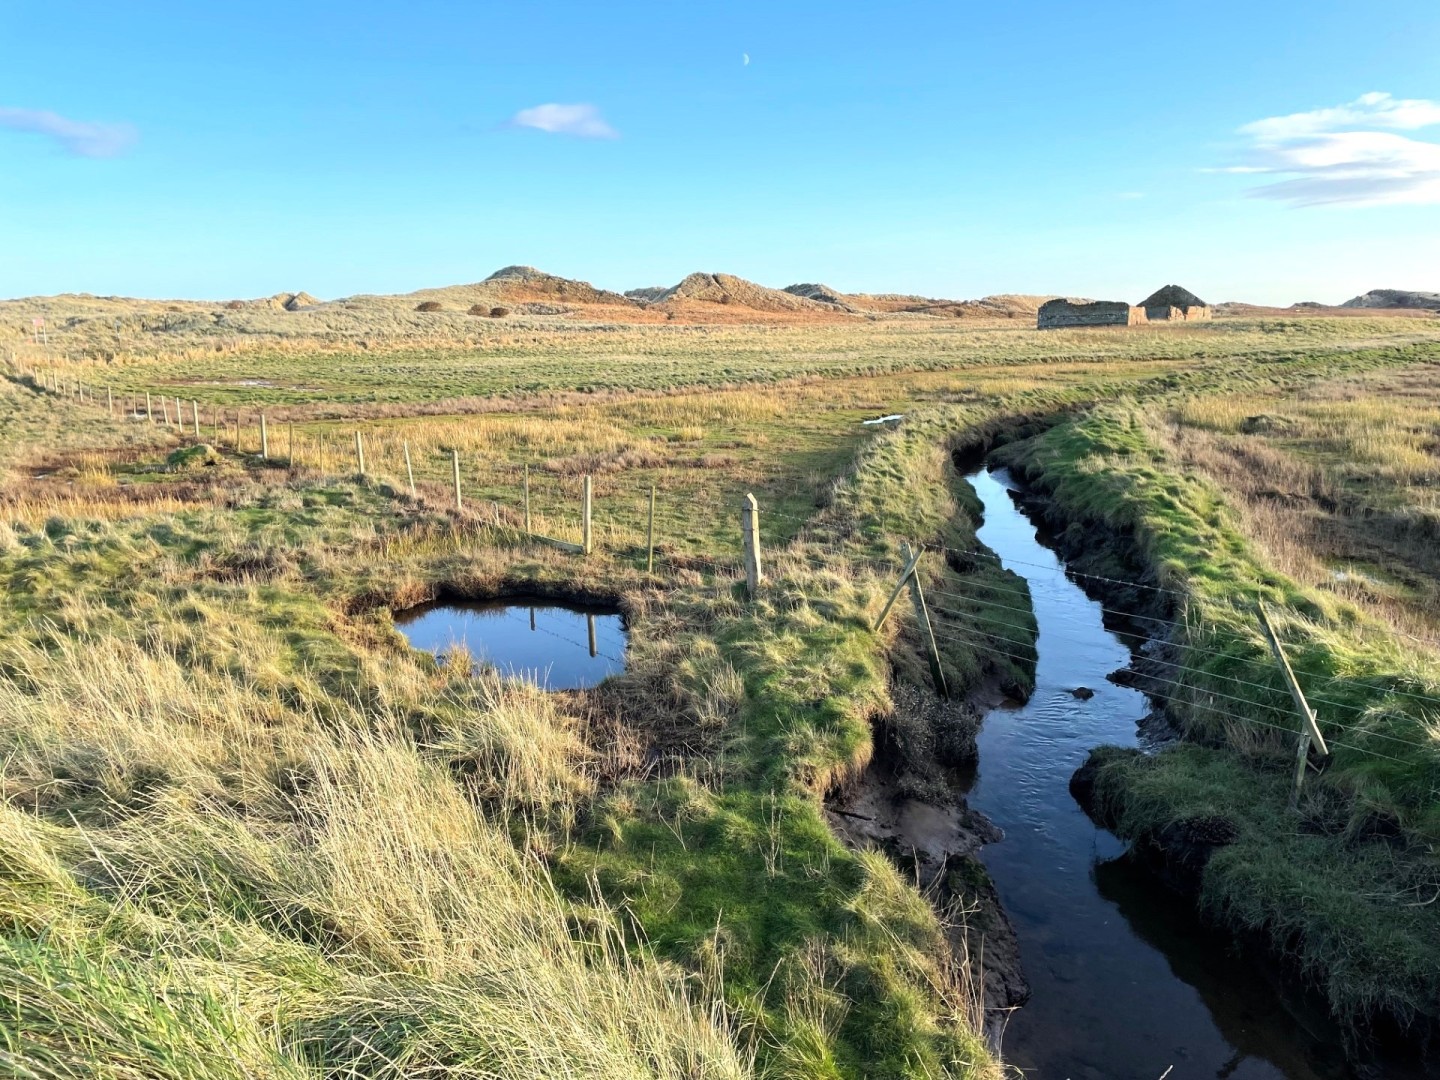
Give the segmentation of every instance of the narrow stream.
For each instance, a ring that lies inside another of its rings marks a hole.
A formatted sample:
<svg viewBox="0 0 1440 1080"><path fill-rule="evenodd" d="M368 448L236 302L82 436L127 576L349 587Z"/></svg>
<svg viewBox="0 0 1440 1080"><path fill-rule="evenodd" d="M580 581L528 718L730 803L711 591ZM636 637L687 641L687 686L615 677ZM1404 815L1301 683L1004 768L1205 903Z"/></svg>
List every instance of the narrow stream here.
<svg viewBox="0 0 1440 1080"><path fill-rule="evenodd" d="M1094 826L1069 795L1068 779L1099 744L1137 745L1137 723L1151 708L1144 694L1106 681L1106 674L1131 663L1129 647L1104 625L1101 606L1064 575L1064 566L1010 496L1017 486L1003 470L968 477L985 506L979 540L1028 581L1039 629L1036 689L1027 704L990 711L978 739L979 763L968 801L1005 831L1005 840L986 846L981 854L1019 937L1021 958L1034 994L1010 1019L1004 1037L1005 1059L1039 1080L1158 1080L1170 1070L1167 1080L1337 1080L1350 1074L1327 1026L1277 991L1260 966L1239 956L1228 940L1200 924L1191 906L1121 856L1125 848L1113 835ZM1082 685L1095 693L1082 701L1071 692Z"/></svg>

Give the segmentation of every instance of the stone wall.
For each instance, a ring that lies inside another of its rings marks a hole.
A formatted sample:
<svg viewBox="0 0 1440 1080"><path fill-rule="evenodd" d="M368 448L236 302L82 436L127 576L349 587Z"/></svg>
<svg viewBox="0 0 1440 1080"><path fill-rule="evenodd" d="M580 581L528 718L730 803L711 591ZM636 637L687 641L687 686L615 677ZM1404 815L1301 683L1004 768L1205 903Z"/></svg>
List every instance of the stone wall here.
<svg viewBox="0 0 1440 1080"><path fill-rule="evenodd" d="M1095 326L1128 326L1147 322L1145 310L1120 301L1085 301L1065 299L1055 299L1041 306L1038 313L1037 328L1053 328Z"/></svg>
<svg viewBox="0 0 1440 1080"><path fill-rule="evenodd" d="M1168 306L1152 306L1144 309L1146 320L1151 322L1170 321L1200 321L1209 320L1213 317L1209 306L1201 305L1188 307Z"/></svg>

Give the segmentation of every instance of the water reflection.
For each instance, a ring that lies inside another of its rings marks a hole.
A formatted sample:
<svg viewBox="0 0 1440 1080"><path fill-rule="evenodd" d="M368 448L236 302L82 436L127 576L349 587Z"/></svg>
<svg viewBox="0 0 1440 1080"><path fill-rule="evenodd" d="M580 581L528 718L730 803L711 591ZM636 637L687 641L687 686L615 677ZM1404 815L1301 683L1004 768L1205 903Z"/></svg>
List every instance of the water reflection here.
<svg viewBox="0 0 1440 1080"><path fill-rule="evenodd" d="M528 678L551 690L587 688L624 669L628 635L622 615L613 607L574 604L527 597L513 597L495 601L431 603L395 614L395 625L415 647L442 655L458 645L468 652L477 665L489 665L505 674Z"/></svg>
<svg viewBox="0 0 1440 1080"><path fill-rule="evenodd" d="M1001 470L969 477L986 508L979 539L1028 582L1039 630L1036 690L1024 706L996 709L987 716L979 740L979 763L969 800L1005 830L1006 839L983 849L982 856L1016 929L1033 998L1010 1019L1004 1041L1005 1057L1033 1077L1081 1080L1157 1080L1169 1067L1171 1080L1200 1076L1242 1080L1336 1080L1347 1075L1336 1046L1322 1045L1301 1021L1303 1010L1287 1006L1262 970L1200 924L1191 906L1121 857L1123 844L1089 820L1068 793L1068 779L1096 744L1135 745L1138 722L1150 708L1142 693L1107 682L1104 675L1130 663L1128 646L1105 627L1102 608L1065 576L1063 566L1012 499L1013 481ZM1079 700L1071 692L1080 685L1095 690L1093 699Z"/></svg>

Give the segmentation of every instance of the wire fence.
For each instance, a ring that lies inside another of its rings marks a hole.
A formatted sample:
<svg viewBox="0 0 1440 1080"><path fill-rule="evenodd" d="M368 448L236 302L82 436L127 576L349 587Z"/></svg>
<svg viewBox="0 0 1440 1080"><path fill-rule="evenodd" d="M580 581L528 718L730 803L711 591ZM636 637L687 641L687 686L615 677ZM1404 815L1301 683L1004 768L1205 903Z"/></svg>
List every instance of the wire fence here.
<svg viewBox="0 0 1440 1080"><path fill-rule="evenodd" d="M599 546L674 575L702 574L722 583L744 580L747 570L740 529L740 492L683 493L685 504L653 500L654 487L635 489L632 478L601 475L598 484L584 485L586 477L509 463L462 463L455 451L445 460L426 457L417 481L409 444L388 429L365 456L366 431L335 437L269 429L262 412L212 409L207 420L198 403L170 395L128 394L121 397L51 373L30 376L35 389L105 411L113 418L154 424L201 441L208 431L218 445L325 476L382 476L393 484L483 516L488 507L494 525L519 539L558 542L567 547ZM1142 636L1168 643L1168 655L1145 655L1139 663L1108 674L1152 686L1184 708L1206 712L1224 721L1294 735L1297 730L1272 718L1293 712L1274 659L1262 650L1258 639L1179 619L1117 608L1098 600L1101 615L1145 626ZM925 544L922 549L963 563L1011 571L1026 585L952 572L926 588L940 622L933 635L940 641L1032 666L1036 661L1036 630L1028 580L1054 574L1095 592L1132 589L1185 611L1191 597L1183 589L1002 556L988 549ZM1440 694L1338 674L1304 677L1306 699L1327 708L1328 742L1352 752L1394 762L1406 761L1355 740L1375 740L1440 758L1440 739L1425 742L1354 723L1393 695L1435 712L1420 718L1440 733ZM862 530L892 538L893 522L835 518L818 487L793 480L766 491L781 506L804 504L808 513L761 507L765 543L840 548L846 535ZM842 553L882 577L897 571L893 558L867 557L850 546ZM719 537L734 537L730 551L681 550L677 536L712 546ZM602 511L584 534L583 488L590 487ZM1395 635L1433 649L1436 642L1397 631ZM1356 692L1361 700L1342 700L1327 690ZM1330 710L1349 712L1349 721L1338 720ZM1224 665L1229 671L1209 671L1205 665Z"/></svg>

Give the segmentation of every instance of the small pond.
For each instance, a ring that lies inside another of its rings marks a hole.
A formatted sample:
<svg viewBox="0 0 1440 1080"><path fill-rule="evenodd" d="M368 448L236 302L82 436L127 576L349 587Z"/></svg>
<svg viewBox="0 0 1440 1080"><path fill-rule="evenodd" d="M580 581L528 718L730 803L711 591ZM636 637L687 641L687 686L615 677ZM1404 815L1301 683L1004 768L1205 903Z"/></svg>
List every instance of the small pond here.
<svg viewBox="0 0 1440 1080"><path fill-rule="evenodd" d="M468 652L476 667L493 667L504 675L529 679L549 690L584 689L624 670L628 633L622 614L614 607L568 603L533 597L509 597L499 600L471 602L439 601L395 613L395 625L414 647L443 656L456 645Z"/></svg>

